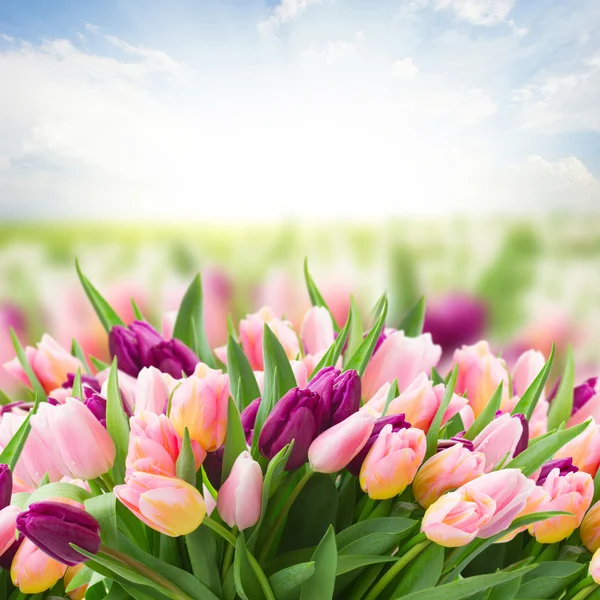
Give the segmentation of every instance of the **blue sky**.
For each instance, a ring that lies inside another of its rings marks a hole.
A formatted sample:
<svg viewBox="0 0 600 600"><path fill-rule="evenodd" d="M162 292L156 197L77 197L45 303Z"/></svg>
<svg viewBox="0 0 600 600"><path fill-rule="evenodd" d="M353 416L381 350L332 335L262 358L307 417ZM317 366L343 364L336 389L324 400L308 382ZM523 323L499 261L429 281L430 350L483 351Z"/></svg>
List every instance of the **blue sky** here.
<svg viewBox="0 0 600 600"><path fill-rule="evenodd" d="M600 3L595 0L218 0L26 1L0 0L0 78L4 87L0 103L0 217L66 219L118 216L154 219L272 219L323 215L363 219L399 214L437 214L499 211L598 210L600 195Z"/></svg>

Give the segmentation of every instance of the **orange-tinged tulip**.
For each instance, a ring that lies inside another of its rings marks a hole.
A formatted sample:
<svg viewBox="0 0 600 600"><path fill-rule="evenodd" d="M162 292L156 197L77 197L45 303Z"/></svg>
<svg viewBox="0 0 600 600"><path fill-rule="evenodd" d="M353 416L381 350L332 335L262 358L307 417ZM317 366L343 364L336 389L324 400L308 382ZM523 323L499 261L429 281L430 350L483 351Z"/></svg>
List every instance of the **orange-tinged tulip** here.
<svg viewBox="0 0 600 600"><path fill-rule="evenodd" d="M585 430L565 445L555 454L554 458L571 458L574 465L578 467L580 471L584 471L594 477L598 469L600 462L600 426L595 423L592 419Z"/></svg>
<svg viewBox="0 0 600 600"><path fill-rule="evenodd" d="M67 566L51 558L38 548L29 539L24 539L13 560L11 567L11 577L13 584L26 594L38 594L50 589L64 576Z"/></svg>
<svg viewBox="0 0 600 600"><path fill-rule="evenodd" d="M64 584L65 588L67 588L75 576L75 575L85 566L81 563L75 566L67 568L64 578ZM71 591L66 593L70 600L83 600L88 586L87 584L84 584Z"/></svg>
<svg viewBox="0 0 600 600"><path fill-rule="evenodd" d="M600 550L597 550L594 554L590 563L589 572L595 583L600 584Z"/></svg>
<svg viewBox="0 0 600 600"><path fill-rule="evenodd" d="M591 552L596 552L600 547L600 502L596 502L586 514L581 524L580 533L582 541L586 548Z"/></svg>

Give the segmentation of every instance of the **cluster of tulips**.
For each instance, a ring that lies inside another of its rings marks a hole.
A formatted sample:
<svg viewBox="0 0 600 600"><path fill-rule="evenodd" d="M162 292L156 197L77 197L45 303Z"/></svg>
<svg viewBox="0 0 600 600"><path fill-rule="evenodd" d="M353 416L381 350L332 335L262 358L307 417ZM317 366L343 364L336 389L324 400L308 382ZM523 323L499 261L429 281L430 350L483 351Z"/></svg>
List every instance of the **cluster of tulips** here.
<svg viewBox="0 0 600 600"><path fill-rule="evenodd" d="M313 306L305 315L299 332L267 307L232 325L226 347L210 348L205 335L201 279L193 280L176 314L165 315L160 334L133 305L138 319L127 326L78 268L80 280L107 333L112 365L84 355L75 339L69 352L46 334L36 348L23 348L14 334L16 358L3 367L29 387L30 399L12 401L3 394L0 421L0 597L12 600L52 598L107 600L325 600L338 599L480 600L600 598L600 481L595 479L600 462L600 398L593 378L577 386L570 352L554 388L547 385L554 358L529 349L510 367L483 341L446 354L423 329L425 305L421 300L395 328L386 328L387 300L382 296L367 319L353 305L344 328L338 328L307 269L306 280Z"/></svg>

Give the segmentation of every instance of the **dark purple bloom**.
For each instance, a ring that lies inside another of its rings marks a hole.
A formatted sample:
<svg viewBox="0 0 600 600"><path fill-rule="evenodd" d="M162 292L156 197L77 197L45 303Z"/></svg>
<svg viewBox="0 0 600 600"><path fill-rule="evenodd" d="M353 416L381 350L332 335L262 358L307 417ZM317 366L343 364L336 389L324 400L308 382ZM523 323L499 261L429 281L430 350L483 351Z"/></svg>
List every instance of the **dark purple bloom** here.
<svg viewBox="0 0 600 600"><path fill-rule="evenodd" d="M334 383L340 371L331 365L322 369L312 378L308 384L306 389L316 393L321 397L321 401L319 409L322 415L320 418L321 426L319 433L330 426L331 415Z"/></svg>
<svg viewBox="0 0 600 600"><path fill-rule="evenodd" d="M548 461L541 467L540 474L536 482L539 486L543 485L552 470L558 468L560 471L560 475L563 476L569 473L573 473L579 470L577 466L573 465L573 461L572 458L561 458Z"/></svg>
<svg viewBox="0 0 600 600"><path fill-rule="evenodd" d="M361 378L355 370L350 370L342 373L335 378L333 386L333 394L331 404L331 426L336 425L358 411L360 407L361 395Z"/></svg>
<svg viewBox="0 0 600 600"><path fill-rule="evenodd" d="M472 451L474 450L474 445L472 441L466 439L459 435L458 435L446 440L439 440L437 447L437 452L439 452L459 444L463 445L467 450Z"/></svg>
<svg viewBox="0 0 600 600"><path fill-rule="evenodd" d="M423 331L431 334L434 342L442 347L444 352L451 352L465 344L470 344L480 339L484 335L487 321L488 311L486 304L480 300L469 296L456 294L448 296L428 306L425 316Z"/></svg>
<svg viewBox="0 0 600 600"><path fill-rule="evenodd" d="M573 405L572 415L578 411L590 400L596 395L596 386L598 379L597 377L591 377L582 384L574 388Z"/></svg>
<svg viewBox="0 0 600 600"><path fill-rule="evenodd" d="M81 374L81 382L82 386L86 386L95 392L100 393L101 389L100 383L96 377L85 374ZM67 374L67 379L62 385L63 388L68 389L73 387L75 376L72 372Z"/></svg>
<svg viewBox="0 0 600 600"><path fill-rule="evenodd" d="M101 424L106 428L106 406L107 404L106 399L99 394L93 394L90 398L86 399L84 403L85 405L92 413ZM123 406L126 406L125 402Z"/></svg>
<svg viewBox="0 0 600 600"><path fill-rule="evenodd" d="M7 571L10 571L13 559L17 551L22 543L24 538L20 535L18 540L16 539L10 546L0 557L0 568L1 568Z"/></svg>
<svg viewBox="0 0 600 600"><path fill-rule="evenodd" d="M242 411L240 416L242 425L245 433L247 443L251 444L253 437L255 423L257 414L260 406L261 398L258 398L253 401Z"/></svg>
<svg viewBox="0 0 600 600"><path fill-rule="evenodd" d="M207 453L206 457L202 465L211 484L217 490L220 488L221 484L223 461L225 445L224 445L215 451Z"/></svg>
<svg viewBox="0 0 600 600"><path fill-rule="evenodd" d="M307 389L292 388L278 402L267 418L261 431L258 444L261 453L270 460L285 446L294 440L294 446L286 465L286 470L294 470L306 463L309 446L321 431L322 421L322 400L319 394Z"/></svg>
<svg viewBox="0 0 600 600"><path fill-rule="evenodd" d="M361 450L347 466L348 471L355 476L359 475L363 463L368 453L378 437L383 428L388 424L392 424L392 431L396 432L402 429L408 429L411 425L405 419L405 414L400 414L398 415L393 415L380 418L375 423L372 433L364 447Z"/></svg>
<svg viewBox="0 0 600 600"><path fill-rule="evenodd" d="M523 414L516 414L511 417L517 418L521 421L522 427L522 433L520 438L516 445L515 450L513 454L513 458L517 456L525 450L527 449L529 440L529 426L528 422L526 418Z"/></svg>
<svg viewBox="0 0 600 600"><path fill-rule="evenodd" d="M10 505L13 487L12 474L10 469L8 465L4 464L0 464L0 510Z"/></svg>
<svg viewBox="0 0 600 600"><path fill-rule="evenodd" d="M101 544L99 523L89 513L77 507L57 502L46 501L31 504L28 510L19 515L16 522L17 530L30 540L41 550L54 559L69 566L74 566L88 559L74 549L69 544L76 545L90 553L97 554Z"/></svg>
<svg viewBox="0 0 600 600"><path fill-rule="evenodd" d="M142 368L154 366L163 372L180 379L182 372L188 376L193 373L199 360L195 353L178 339L173 339L166 341L147 322L136 321L128 327L116 326L111 329L109 336L109 348L112 357L117 357L119 369L134 377L138 375Z"/></svg>

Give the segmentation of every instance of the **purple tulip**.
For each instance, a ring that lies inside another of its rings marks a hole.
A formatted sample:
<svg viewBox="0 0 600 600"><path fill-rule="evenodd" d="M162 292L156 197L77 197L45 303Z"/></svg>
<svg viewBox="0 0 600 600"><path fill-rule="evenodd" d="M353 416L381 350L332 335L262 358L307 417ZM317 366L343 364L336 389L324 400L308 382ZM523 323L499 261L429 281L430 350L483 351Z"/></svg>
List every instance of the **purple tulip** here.
<svg viewBox="0 0 600 600"><path fill-rule="evenodd" d="M0 568L1 568L7 571L10 571L13 559L17 551L21 545L24 539L21 535L19 539L15 539L15 540L10 546L0 557Z"/></svg>
<svg viewBox="0 0 600 600"><path fill-rule="evenodd" d="M99 523L89 513L77 507L57 502L46 501L31 504L28 510L19 515L16 522L17 530L30 540L41 550L54 559L69 566L74 566L87 560L85 556L73 549L70 544L76 545L90 553L97 554L101 544Z"/></svg>
<svg viewBox="0 0 600 600"><path fill-rule="evenodd" d="M4 464L0 464L0 510L10 505L13 487L12 474L10 469L8 465Z"/></svg>
<svg viewBox="0 0 600 600"><path fill-rule="evenodd" d="M84 401L85 406L89 409L99 422L106 428L106 407L107 403L106 399L99 394L93 394L92 396Z"/></svg>
<svg viewBox="0 0 600 600"><path fill-rule="evenodd" d="M573 461L572 458L561 458L548 461L541 468L539 476L536 483L539 486L543 485L552 470L558 468L560 471L560 475L563 476L569 473L573 473L579 470L577 466L573 465Z"/></svg>
<svg viewBox="0 0 600 600"><path fill-rule="evenodd" d="M96 377L85 374L81 374L81 381L82 387L86 386L95 392L100 393L101 389L100 383ZM62 388L68 389L73 387L75 376L76 375L72 373L67 373L67 380L62 384Z"/></svg>
<svg viewBox="0 0 600 600"><path fill-rule="evenodd" d="M474 451L474 446L473 442L464 438L460 435L458 435L446 440L439 440L437 447L437 452L440 452L456 445L456 444L460 444L468 450L470 451Z"/></svg>
<svg viewBox="0 0 600 600"><path fill-rule="evenodd" d="M182 372L188 376L194 373L195 368L199 361L195 353L182 342L175 338L168 341L163 341L151 349L151 364L142 366L154 366L164 373L166 373L177 379L181 378Z"/></svg>
<svg viewBox="0 0 600 600"><path fill-rule="evenodd" d="M523 428L521 436L516 446L513 454L513 458L517 456L525 450L527 449L529 440L529 426L528 422L526 418L523 414L515 414L512 418L518 418L521 422Z"/></svg>
<svg viewBox="0 0 600 600"><path fill-rule="evenodd" d="M331 365L322 369L311 379L306 388L311 391L315 392L321 397L322 425L323 430L330 425L330 417L332 408L332 404L334 383L340 371Z"/></svg>
<svg viewBox="0 0 600 600"><path fill-rule="evenodd" d="M335 378L333 386L333 395L331 403L331 426L338 424L359 410L361 398L361 378L355 370L350 370L342 373Z"/></svg>
<svg viewBox="0 0 600 600"><path fill-rule="evenodd" d="M355 476L359 475L363 463L368 453L378 437L381 431L386 425L391 424L393 433L403 429L408 429L411 425L405 419L405 414L400 414L398 415L393 415L380 418L375 423L372 433L364 447L361 450L347 466L348 471Z"/></svg>
<svg viewBox="0 0 600 600"><path fill-rule="evenodd" d="M224 445L215 451L207 453L206 457L202 465L211 484L217 491L221 485L221 480L225 445Z"/></svg>
<svg viewBox="0 0 600 600"><path fill-rule="evenodd" d="M321 431L323 421L322 400L319 394L307 389L292 388L278 402L267 418L261 431L258 444L261 453L270 460L285 446L294 440L294 445L285 468L289 471L299 468L307 461L308 447Z"/></svg>
<svg viewBox="0 0 600 600"><path fill-rule="evenodd" d="M252 442L256 417L260 406L261 398L258 398L254 400L242 411L240 416L242 425L245 433L247 443L251 444Z"/></svg>

